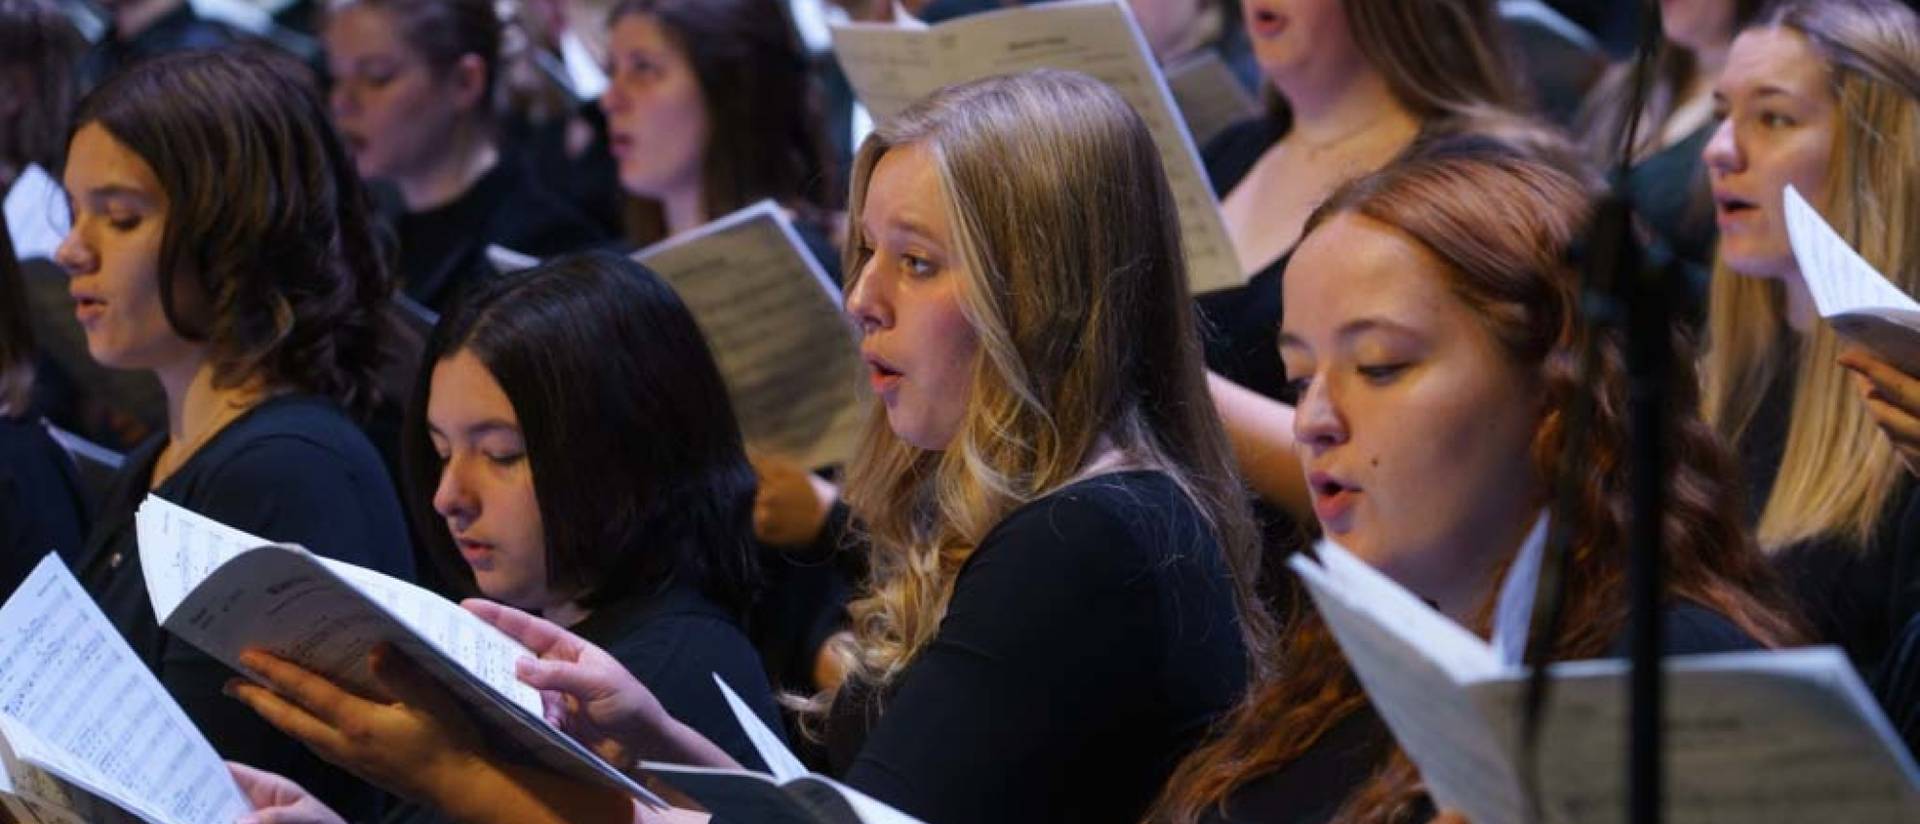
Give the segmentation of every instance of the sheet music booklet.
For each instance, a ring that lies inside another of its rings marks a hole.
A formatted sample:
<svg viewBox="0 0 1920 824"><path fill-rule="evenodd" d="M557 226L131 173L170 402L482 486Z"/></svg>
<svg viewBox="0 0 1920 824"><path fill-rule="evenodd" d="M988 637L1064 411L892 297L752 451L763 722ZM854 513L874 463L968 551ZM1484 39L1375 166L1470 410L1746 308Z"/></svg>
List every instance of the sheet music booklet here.
<svg viewBox="0 0 1920 824"><path fill-rule="evenodd" d="M1673 656L1666 661L1666 821L1677 823L1920 822L1920 771L1845 656L1833 647ZM1475 824L1520 824L1531 821L1521 783L1520 738L1527 678L1519 664L1534 584L1509 580L1496 613L1495 643L1490 645L1333 542L1320 542L1317 561L1302 553L1290 560L1383 721L1417 766L1437 807L1462 811ZM1626 821L1627 661L1593 660L1556 664L1537 753L1543 820L1557 824ZM1545 543L1543 523L1529 544Z"/></svg>
<svg viewBox="0 0 1920 824"><path fill-rule="evenodd" d="M514 677L515 661L530 654L523 646L458 605L420 587L364 568L313 554L298 546L270 543L150 494L135 513L141 564L156 617L164 628L240 672L239 653L257 647L323 675L363 695L378 692L367 659L373 646L387 642L447 687L488 728L489 738L517 748L538 763L579 780L610 786L661 807L665 802L545 720L539 692Z"/></svg>
<svg viewBox="0 0 1920 824"><path fill-rule="evenodd" d="M713 352L746 441L755 448L782 455L811 468L846 462L855 450L868 405L857 336L841 310L842 295L802 241L784 210L769 199L634 253L632 257L660 274L686 303ZM535 258L493 245L488 257L502 272L537 266Z"/></svg>
<svg viewBox="0 0 1920 824"><path fill-rule="evenodd" d="M215 751L55 554L48 554L0 608L0 803L15 820L37 824L78 824L82 822L146 822L150 824L228 824L251 808Z"/></svg>
<svg viewBox="0 0 1920 824"><path fill-rule="evenodd" d="M1048 3L973 14L925 28L866 23L833 24L833 48L855 92L878 123L897 114L914 101L942 87L996 75L1043 68L1080 71L1113 87L1141 116L1155 140L1178 209L1191 291L1196 294L1241 285L1246 282L1187 124L1127 5L1117 0L1060 0Z"/></svg>

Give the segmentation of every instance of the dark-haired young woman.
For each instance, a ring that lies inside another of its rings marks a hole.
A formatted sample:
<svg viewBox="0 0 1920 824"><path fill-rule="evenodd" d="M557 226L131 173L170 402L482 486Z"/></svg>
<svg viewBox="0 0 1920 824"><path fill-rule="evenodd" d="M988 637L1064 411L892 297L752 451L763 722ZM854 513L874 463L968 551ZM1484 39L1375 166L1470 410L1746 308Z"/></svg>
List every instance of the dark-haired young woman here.
<svg viewBox="0 0 1920 824"><path fill-rule="evenodd" d="M839 259L830 240L830 206L836 201L837 187L826 166L804 50L783 4L772 0L620 0L608 15L610 84L601 101L622 188L638 200L629 217L629 241L645 245L694 228L766 198L794 211L797 228L820 262L838 281Z"/></svg>
<svg viewBox="0 0 1920 824"><path fill-rule="evenodd" d="M739 626L756 584L751 522L754 478L719 370L689 312L665 282L639 264L604 252L573 256L477 285L436 327L407 420L404 442L407 496L418 534L449 580L465 583L470 592L543 616L596 643L743 763L759 762L711 679L717 672L776 729L780 718L758 656Z"/></svg>
<svg viewBox="0 0 1920 824"><path fill-rule="evenodd" d="M493 0L340 0L330 5L323 34L332 82L331 110L362 177L397 190L397 202L385 198L383 208L399 243L398 280L407 296L439 312L468 284L494 272L484 253L490 243L542 257L587 247L606 239L599 225L533 178L523 163L508 153L498 138L494 99L501 67L502 25Z"/></svg>
<svg viewBox="0 0 1920 824"><path fill-rule="evenodd" d="M70 139L64 180L75 222L58 251L91 356L111 368L151 371L166 391L168 428L131 453L74 568L85 586L223 756L283 769L350 816L372 815L380 797L376 790L324 764L221 693L229 669L157 627L135 543L134 512L149 492L250 533L402 577L412 572L405 520L381 457L348 415L370 407L380 338L378 316L391 288L370 233L368 205L344 148L326 124L324 105L305 67L278 53L244 51L188 53L156 59L110 81L82 101Z"/></svg>

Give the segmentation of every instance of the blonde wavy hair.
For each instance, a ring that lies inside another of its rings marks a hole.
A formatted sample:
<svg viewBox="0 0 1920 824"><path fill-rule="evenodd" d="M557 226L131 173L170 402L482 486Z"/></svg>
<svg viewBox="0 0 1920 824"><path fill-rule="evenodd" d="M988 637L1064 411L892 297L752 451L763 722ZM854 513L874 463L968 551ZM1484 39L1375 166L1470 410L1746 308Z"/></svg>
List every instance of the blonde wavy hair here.
<svg viewBox="0 0 1920 824"><path fill-rule="evenodd" d="M1842 344L1831 326L1817 317L1794 353L1785 316L1785 293L1780 282L1740 276L1717 262L1710 289L1703 399L1705 418L1731 440L1742 435L1781 369L1792 369L1793 396L1783 457L1757 527L1758 543L1770 552L1815 538L1834 537L1863 548L1868 542L1904 472L1891 445L1851 390L1844 369L1835 363ZM1796 0L1769 7L1754 27L1781 27L1801 34L1827 64L1837 112L1822 212L1847 241L1906 292L1920 295L1920 96L1920 22L1910 10L1889 0Z"/></svg>
<svg viewBox="0 0 1920 824"><path fill-rule="evenodd" d="M1259 545L1223 430L1208 399L1188 290L1175 205L1154 144L1142 121L1115 92L1084 74L1044 70L981 80L940 90L881 126L865 141L854 162L845 271L859 278L865 241L859 222L869 179L883 154L913 144L933 159L957 254L966 265L961 308L980 340L962 424L948 449L921 451L893 434L877 406L846 477L845 497L871 543L871 580L851 606L853 643L839 646L851 682L884 688L936 635L963 562L1010 511L1080 478L1097 455L1111 448L1128 468L1156 469L1171 476L1205 516L1224 550L1253 661L1261 660L1270 623L1252 595ZM807 703L816 715L832 703L831 691Z"/></svg>

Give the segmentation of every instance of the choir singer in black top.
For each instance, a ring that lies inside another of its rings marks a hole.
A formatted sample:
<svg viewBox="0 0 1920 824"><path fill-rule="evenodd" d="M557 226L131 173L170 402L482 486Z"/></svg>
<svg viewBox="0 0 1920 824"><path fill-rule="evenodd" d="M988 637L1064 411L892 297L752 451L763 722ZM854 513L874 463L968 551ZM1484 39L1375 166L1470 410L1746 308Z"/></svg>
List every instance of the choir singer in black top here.
<svg viewBox="0 0 1920 824"><path fill-rule="evenodd" d="M1110 89L1083 75L1041 71L953 86L911 107L869 138L855 164L848 312L861 327L876 403L863 446L848 469L847 498L871 543L872 582L852 607L854 639L844 650L850 675L838 692L816 696L806 711L836 754L836 772L851 786L933 824L1022 820L1128 821L1141 815L1176 761L1238 697L1267 634L1248 579L1257 550L1224 435L1210 408L1185 282L1175 209L1154 144L1139 117ZM675 816L573 781L478 756L470 732L431 690L397 706L355 701L297 671L263 660L266 687L243 685L242 698L340 761L473 821L633 821ZM543 657L521 663L521 678L563 699L565 726L622 767L643 758L726 767L735 760L684 723L597 648L550 623L496 604L473 607Z"/></svg>
<svg viewBox="0 0 1920 824"><path fill-rule="evenodd" d="M74 223L55 256L71 277L70 290L90 355L104 366L155 373L167 396L167 429L130 453L74 566L77 577L222 756L285 771L351 816L373 815L381 797L375 789L325 764L220 693L230 669L158 627L136 548L134 513L149 492L266 540L299 544L314 552L406 579L412 576L411 552L399 500L379 455L350 416L371 409L382 337L380 314L392 290L369 229L369 205L308 70L288 56L251 49L163 56L117 76L81 102L63 176Z"/></svg>

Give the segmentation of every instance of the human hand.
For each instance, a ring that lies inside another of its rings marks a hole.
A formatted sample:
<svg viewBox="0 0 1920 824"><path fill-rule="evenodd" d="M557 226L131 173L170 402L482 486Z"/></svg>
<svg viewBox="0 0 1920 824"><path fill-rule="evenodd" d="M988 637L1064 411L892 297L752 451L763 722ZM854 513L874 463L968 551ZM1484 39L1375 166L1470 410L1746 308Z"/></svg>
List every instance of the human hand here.
<svg viewBox="0 0 1920 824"><path fill-rule="evenodd" d="M237 678L228 682L225 692L251 707L272 725L305 744L321 757L399 795L443 807L441 800L467 792L486 767L484 746L469 718L438 682L383 643L370 654L369 664L378 686L385 694L371 699L351 693L326 678L256 649L242 652L241 665L265 682L266 687Z"/></svg>
<svg viewBox="0 0 1920 824"><path fill-rule="evenodd" d="M619 661L595 645L550 622L514 608L482 599L467 599L462 606L523 645L537 657L520 659L515 670L520 680L541 691L546 719L613 765L630 770L642 757L660 757L662 729L675 723L653 695Z"/></svg>
<svg viewBox="0 0 1920 824"><path fill-rule="evenodd" d="M278 775L234 762L227 762L228 769L253 810L237 820L237 824L347 824L341 817L293 781Z"/></svg>
<svg viewBox="0 0 1920 824"><path fill-rule="evenodd" d="M1838 358L1838 364L1853 373L1855 387L1872 418L1888 436L1909 473L1920 475L1920 379L1880 359L1865 349L1857 346L1847 346Z"/></svg>
<svg viewBox="0 0 1920 824"><path fill-rule="evenodd" d="M833 503L838 500L838 487L814 474L792 460L779 456L750 451L749 458L758 478L753 514L754 535L764 544L780 547L803 547L812 543L819 537Z"/></svg>

